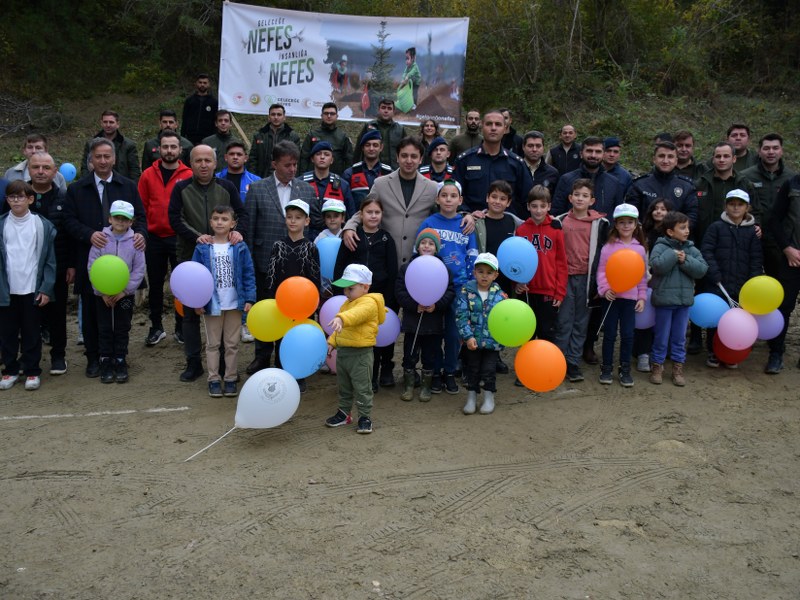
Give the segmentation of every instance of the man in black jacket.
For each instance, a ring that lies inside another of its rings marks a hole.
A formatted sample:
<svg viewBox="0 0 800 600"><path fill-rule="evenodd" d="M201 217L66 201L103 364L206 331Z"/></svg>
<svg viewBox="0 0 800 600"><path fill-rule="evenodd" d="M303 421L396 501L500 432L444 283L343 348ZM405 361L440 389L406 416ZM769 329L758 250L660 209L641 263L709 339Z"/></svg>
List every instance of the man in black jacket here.
<svg viewBox="0 0 800 600"><path fill-rule="evenodd" d="M546 162L556 168L561 175L579 168L581 163L581 145L575 141L577 137L577 133L575 127L570 124L564 124L559 133L560 143L550 149L546 157Z"/></svg>
<svg viewBox="0 0 800 600"><path fill-rule="evenodd" d="M183 110L181 129L180 133L194 145L200 144L204 138L214 133L215 129L214 123L218 107L218 100L210 93L210 79L207 73L199 73L195 81L195 93L185 99Z"/></svg>

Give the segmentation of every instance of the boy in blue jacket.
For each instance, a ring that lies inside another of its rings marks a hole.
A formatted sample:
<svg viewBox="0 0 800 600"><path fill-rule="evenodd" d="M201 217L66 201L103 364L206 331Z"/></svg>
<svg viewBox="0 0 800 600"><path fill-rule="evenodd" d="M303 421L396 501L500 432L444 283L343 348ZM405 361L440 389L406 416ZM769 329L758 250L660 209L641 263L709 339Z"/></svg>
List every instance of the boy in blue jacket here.
<svg viewBox="0 0 800 600"><path fill-rule="evenodd" d="M236 223L234 210L229 206L221 205L212 209L210 224L214 237L213 243L196 245L192 260L203 264L212 274L215 284L211 299L205 307L194 309L198 315L204 315L206 334L206 352L208 372L208 392L211 397L233 397L237 395L237 358L241 332L242 314L248 312L256 300L255 272L249 249L245 243L229 244L229 235ZM224 340L225 358L225 382L220 382L220 343Z"/></svg>
<svg viewBox="0 0 800 600"><path fill-rule="evenodd" d="M480 380L484 382L484 397L480 410L480 414L491 414L495 408L494 400L497 358L502 347L490 334L488 324L488 316L492 308L508 297L495 281L498 276L498 259L491 253L482 253L477 256L474 269L474 280L469 281L461 288L455 303L458 322L458 331L466 346L464 354L464 365L467 378L468 397L462 412L467 415L475 413Z"/></svg>

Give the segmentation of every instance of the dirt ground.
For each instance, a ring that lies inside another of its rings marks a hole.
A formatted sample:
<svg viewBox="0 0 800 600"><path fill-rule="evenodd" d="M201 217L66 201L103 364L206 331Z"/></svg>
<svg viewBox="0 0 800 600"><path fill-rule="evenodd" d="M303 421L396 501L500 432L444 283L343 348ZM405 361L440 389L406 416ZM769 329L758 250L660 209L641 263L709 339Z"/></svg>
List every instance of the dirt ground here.
<svg viewBox="0 0 800 600"><path fill-rule="evenodd" d="M707 369L698 355L687 364L688 387L653 386L637 373L635 388L602 387L589 367L587 381L538 395L513 387L513 375L499 376L498 408L492 416L463 416L465 394L436 396L429 404L399 401L399 390L382 390L375 399L373 435L357 435L353 426L329 430L322 423L335 409L335 376L314 375L293 420L273 430L238 430L189 464L182 461L232 427L236 399L210 399L204 381L179 383L183 351L170 337L155 348L145 348L146 314L140 310L134 320L131 347L131 382L107 385L83 377L84 363L72 331L69 349L70 372L60 377L44 376L41 390L27 393L20 385L0 394L3 511L0 515L0 597L14 599L414 598L419 599L618 598L795 599L800 588L799 471L800 410L797 327L791 330L785 371L776 377L762 374L766 352L762 344L738 370ZM252 345L242 345L240 371L252 357Z"/></svg>

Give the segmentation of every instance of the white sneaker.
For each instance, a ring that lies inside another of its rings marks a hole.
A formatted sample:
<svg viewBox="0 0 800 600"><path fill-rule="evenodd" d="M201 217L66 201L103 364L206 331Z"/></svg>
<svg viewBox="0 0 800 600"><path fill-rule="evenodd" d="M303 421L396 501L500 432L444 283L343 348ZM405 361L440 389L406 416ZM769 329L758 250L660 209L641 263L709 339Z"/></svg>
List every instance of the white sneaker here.
<svg viewBox="0 0 800 600"><path fill-rule="evenodd" d="M241 330L241 338L242 342L246 343L250 343L254 342L255 337L251 334L247 325L242 325Z"/></svg>
<svg viewBox="0 0 800 600"><path fill-rule="evenodd" d="M0 390L6 390L11 389L18 379L19 375L4 375L0 381Z"/></svg>
<svg viewBox="0 0 800 600"><path fill-rule="evenodd" d="M638 355L637 360L636 370L640 372L650 372L651 370L649 359L649 354L644 354Z"/></svg>
<svg viewBox="0 0 800 600"><path fill-rule="evenodd" d="M39 376L30 376L26 378L25 385L25 389L30 391L34 390L39 389L41 381Z"/></svg>

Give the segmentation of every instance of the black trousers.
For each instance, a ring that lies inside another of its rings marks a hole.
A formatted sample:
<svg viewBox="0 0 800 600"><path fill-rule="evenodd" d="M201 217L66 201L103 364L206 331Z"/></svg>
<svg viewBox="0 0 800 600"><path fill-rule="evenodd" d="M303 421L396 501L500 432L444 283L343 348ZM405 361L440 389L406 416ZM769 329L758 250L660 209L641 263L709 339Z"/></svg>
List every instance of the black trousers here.
<svg viewBox="0 0 800 600"><path fill-rule="evenodd" d="M413 331L404 333L404 352L402 364L404 369L415 369L419 360L421 355L423 370L434 370L437 351L441 348L443 341L443 334L418 335L415 343Z"/></svg>
<svg viewBox="0 0 800 600"><path fill-rule="evenodd" d="M123 298L112 308L105 304L102 297L95 296L97 319L99 357L104 358L126 358L128 351L129 337L135 301L135 297L131 295Z"/></svg>
<svg viewBox="0 0 800 600"><path fill-rule="evenodd" d="M41 375L40 363L42 351L41 329L42 310L34 302L36 293L22 295L10 295L10 304L6 307L0 307L0 351L2 355L4 366L2 371L3 375L18 375L21 368L25 377Z"/></svg>
<svg viewBox="0 0 800 600"><path fill-rule="evenodd" d="M528 293L526 295L528 304L533 311L536 318L536 329L533 337L555 343L555 338L558 319L558 307L553 306L553 297L538 294Z"/></svg>
<svg viewBox="0 0 800 600"><path fill-rule="evenodd" d="M54 293L54 297L50 298L49 303L42 308L43 323L48 329L50 333L51 348L50 353L51 359L64 359L66 351L67 335L67 310L68 288L65 271L57 271Z"/></svg>
<svg viewBox="0 0 800 600"><path fill-rule="evenodd" d="M483 380L483 390L491 392L496 392L496 367L499 356L499 350L479 349L473 350L465 350L463 356L464 365L467 377L467 389L471 391L480 391L479 381Z"/></svg>
<svg viewBox="0 0 800 600"><path fill-rule="evenodd" d="M148 238L147 246L145 250L147 274L149 285L149 316L152 328L164 330L162 320L164 296L163 291L163 284L169 270L177 267L176 244L176 237L159 237L151 233ZM175 331L182 331L182 318L176 311L175 316Z"/></svg>
<svg viewBox="0 0 800 600"><path fill-rule="evenodd" d="M782 284L784 291L784 298L779 308L784 318L784 327L780 334L775 338L768 341L769 351L772 353L777 353L782 355L785 351L785 340L789 325L789 318L796 305L798 296L800 293L800 268L790 267L786 258L782 257L781 267L777 279Z"/></svg>

